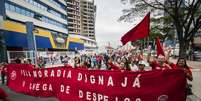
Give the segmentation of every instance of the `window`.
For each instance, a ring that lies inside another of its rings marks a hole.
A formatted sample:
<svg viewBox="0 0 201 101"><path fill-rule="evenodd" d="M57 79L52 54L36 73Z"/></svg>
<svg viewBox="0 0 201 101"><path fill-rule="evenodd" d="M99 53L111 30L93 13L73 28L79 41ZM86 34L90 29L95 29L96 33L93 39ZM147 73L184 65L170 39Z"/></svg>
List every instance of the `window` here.
<svg viewBox="0 0 201 101"><path fill-rule="evenodd" d="M31 12L27 11L25 11L25 15L31 17Z"/></svg>
<svg viewBox="0 0 201 101"><path fill-rule="evenodd" d="M67 26L61 23L51 19L43 16L39 14L35 13L24 8L19 6L20 7L16 6L12 5L13 4L5 3L6 9L12 11L12 12L16 12L16 13L24 15L30 17L43 21L43 22L51 24L56 26L65 28Z"/></svg>
<svg viewBox="0 0 201 101"><path fill-rule="evenodd" d="M26 2L31 4L41 9L46 10L48 10L46 9L48 8L43 5L35 1L31 0L26 0Z"/></svg>
<svg viewBox="0 0 201 101"><path fill-rule="evenodd" d="M58 12L51 9L47 9L49 8L43 5L38 2L31 0L26 0L26 2L27 2L35 6L36 6L36 7L49 12L56 16L57 16L64 19L66 18L65 15L58 13ZM59 5L56 1L52 0L49 0L56 5Z"/></svg>
<svg viewBox="0 0 201 101"><path fill-rule="evenodd" d="M61 3L57 2L57 0L49 0L50 2L56 5L56 6L61 8L65 10L65 5L64 5Z"/></svg>
<svg viewBox="0 0 201 101"><path fill-rule="evenodd" d="M33 0L29 0L31 4L34 4L34 1Z"/></svg>
<svg viewBox="0 0 201 101"><path fill-rule="evenodd" d="M5 7L8 11L9 10L9 6L8 3L5 3Z"/></svg>
<svg viewBox="0 0 201 101"><path fill-rule="evenodd" d="M31 12L30 15L31 13L30 17L34 17L34 13Z"/></svg>
<svg viewBox="0 0 201 101"><path fill-rule="evenodd" d="M26 15L25 10L23 9L21 9L21 14Z"/></svg>
<svg viewBox="0 0 201 101"><path fill-rule="evenodd" d="M32 5L37 6L37 3L35 2L32 3L34 4Z"/></svg>
<svg viewBox="0 0 201 101"><path fill-rule="evenodd" d="M20 13L20 9L21 10L19 7L15 7L16 12L19 13Z"/></svg>
<svg viewBox="0 0 201 101"><path fill-rule="evenodd" d="M15 7L12 5L10 5L10 9L11 11L15 11Z"/></svg>

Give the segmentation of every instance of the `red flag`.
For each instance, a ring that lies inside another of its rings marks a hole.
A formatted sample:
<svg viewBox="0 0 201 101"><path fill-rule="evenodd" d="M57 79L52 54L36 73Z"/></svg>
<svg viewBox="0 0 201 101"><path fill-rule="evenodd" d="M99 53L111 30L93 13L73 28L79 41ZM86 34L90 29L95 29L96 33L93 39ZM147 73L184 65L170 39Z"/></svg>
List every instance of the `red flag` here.
<svg viewBox="0 0 201 101"><path fill-rule="evenodd" d="M128 42L131 41L135 41L139 39L142 39L148 36L149 36L150 24L150 13L148 13L140 23L124 35L121 39L122 44L124 45Z"/></svg>
<svg viewBox="0 0 201 101"><path fill-rule="evenodd" d="M161 55L165 56L163 49L161 45L159 37L156 38L157 51L157 56Z"/></svg>

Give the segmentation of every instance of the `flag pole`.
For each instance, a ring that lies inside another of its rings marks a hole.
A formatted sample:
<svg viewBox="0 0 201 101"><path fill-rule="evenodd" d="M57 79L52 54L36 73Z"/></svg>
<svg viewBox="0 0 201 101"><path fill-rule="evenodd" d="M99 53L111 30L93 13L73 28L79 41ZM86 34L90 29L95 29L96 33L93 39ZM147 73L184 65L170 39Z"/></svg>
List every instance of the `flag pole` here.
<svg viewBox="0 0 201 101"><path fill-rule="evenodd" d="M147 49L149 46L149 37L147 37Z"/></svg>

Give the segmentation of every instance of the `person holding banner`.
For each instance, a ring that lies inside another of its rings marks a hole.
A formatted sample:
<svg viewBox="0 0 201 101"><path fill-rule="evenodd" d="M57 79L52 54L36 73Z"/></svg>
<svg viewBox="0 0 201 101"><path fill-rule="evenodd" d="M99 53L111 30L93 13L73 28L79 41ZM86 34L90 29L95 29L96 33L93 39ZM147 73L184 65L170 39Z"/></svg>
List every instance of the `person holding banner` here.
<svg viewBox="0 0 201 101"><path fill-rule="evenodd" d="M138 67L138 71L141 71L139 72L146 71L144 69L146 65L146 62L142 60L140 62L139 60Z"/></svg>
<svg viewBox="0 0 201 101"><path fill-rule="evenodd" d="M192 68L188 66L186 62L186 59L184 58L180 58L178 59L176 64L172 64L172 67L175 69L180 69L184 70L185 74L186 74L186 78L191 81L193 80L192 71L189 69Z"/></svg>
<svg viewBox="0 0 201 101"><path fill-rule="evenodd" d="M172 64L172 67L175 69L182 69L184 72L186 76L186 79L190 81L193 81L193 78L191 69L189 68L192 68L188 66L185 58L179 58L176 64ZM192 86L192 85L188 83L187 82L186 89L186 94L188 95L192 95L193 93L192 92L192 88L191 90Z"/></svg>
<svg viewBox="0 0 201 101"><path fill-rule="evenodd" d="M10 101L8 97L8 96L4 90L0 88L0 100L6 101Z"/></svg>
<svg viewBox="0 0 201 101"><path fill-rule="evenodd" d="M166 56L160 55L157 57L158 58L153 61L150 61L150 54L148 54L147 60L152 68L152 70L159 69L172 69L172 68L169 64L167 59L164 57Z"/></svg>
<svg viewBox="0 0 201 101"><path fill-rule="evenodd" d="M165 57L165 53L161 44L160 38L158 36L155 41L156 41L156 47L157 59L153 61L150 61L150 57L151 55L149 52L147 59L147 60L150 64L150 65L152 68L152 70L157 69L172 69L172 67L170 66L168 61L169 57L170 56Z"/></svg>
<svg viewBox="0 0 201 101"><path fill-rule="evenodd" d="M117 66L117 65L113 63L113 61L112 56L108 61L108 70L120 70L119 66Z"/></svg>
<svg viewBox="0 0 201 101"><path fill-rule="evenodd" d="M131 58L131 64L130 65L131 71L138 71L138 65L137 67L138 59L134 58Z"/></svg>
<svg viewBox="0 0 201 101"><path fill-rule="evenodd" d="M123 65L123 69L127 71L131 71L130 65L129 64L129 60L125 57L122 58Z"/></svg>

